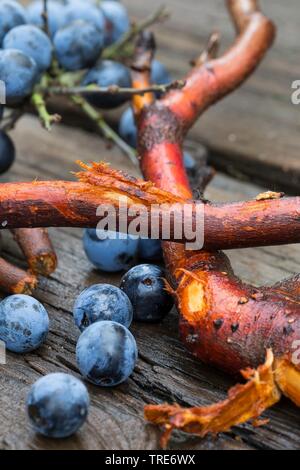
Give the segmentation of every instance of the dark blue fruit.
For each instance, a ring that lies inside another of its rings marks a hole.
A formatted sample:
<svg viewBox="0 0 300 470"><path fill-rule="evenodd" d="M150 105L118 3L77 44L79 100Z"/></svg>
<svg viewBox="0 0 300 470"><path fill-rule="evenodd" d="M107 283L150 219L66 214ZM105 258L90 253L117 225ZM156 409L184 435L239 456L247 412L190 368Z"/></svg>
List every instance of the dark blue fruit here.
<svg viewBox="0 0 300 470"><path fill-rule="evenodd" d="M133 309L130 300L124 292L115 286L107 284L98 284L85 289L78 297L75 302L73 310L74 319L77 326L82 331L92 324L99 321L113 321L121 324L128 328L132 322L133 314Z"/></svg>
<svg viewBox="0 0 300 470"><path fill-rule="evenodd" d="M100 5L106 19L105 38L105 45L109 45L117 41L128 31L130 27L130 23L128 14L126 8L121 4L114 1L102 1Z"/></svg>
<svg viewBox="0 0 300 470"><path fill-rule="evenodd" d="M91 3L87 6L85 1L78 0L74 0L65 8L64 15L64 27L76 20L82 20L92 24L99 30L104 33L105 27L105 19L104 15L100 9L96 6Z"/></svg>
<svg viewBox="0 0 300 470"><path fill-rule="evenodd" d="M85 252L88 258L93 264L97 268L103 271L110 272L117 272L128 269L133 263L137 253L138 247L138 239L127 235L120 234L107 231L103 231L92 229L88 229L84 231L83 243ZM118 237L113 239L110 237Z"/></svg>
<svg viewBox="0 0 300 470"><path fill-rule="evenodd" d="M184 152L184 165L186 169L190 171L194 171L196 167L196 162L194 158L188 151Z"/></svg>
<svg viewBox="0 0 300 470"><path fill-rule="evenodd" d="M170 311L173 305L173 300L169 293L166 291L163 279L164 277L164 272L160 267L153 265L146 264L140 265L134 267L124 275L121 281L120 287L128 296L132 304L134 312L134 320L144 322L157 322L163 319L166 314Z"/></svg>
<svg viewBox="0 0 300 470"><path fill-rule="evenodd" d="M44 342L48 333L49 325L49 320L47 312L41 303L32 297L20 294L8 297L0 303L0 339L6 344L6 348L10 351L18 353L26 353L35 350Z"/></svg>
<svg viewBox="0 0 300 470"><path fill-rule="evenodd" d="M152 64L151 75L151 82L154 84L160 85L164 85L169 83L173 80L171 76L164 65L160 62L157 60L153 60ZM155 94L158 99L162 96L162 92L156 92Z"/></svg>
<svg viewBox="0 0 300 470"><path fill-rule="evenodd" d="M94 25L81 20L78 20L57 31L54 37L54 43L56 56L61 67L67 70L72 71L79 70L93 65L101 53L103 45L103 33L97 29Z"/></svg>
<svg viewBox="0 0 300 470"><path fill-rule="evenodd" d="M27 398L27 412L31 423L35 431L44 436L52 438L65 438L74 434L84 423L88 415L89 401L89 396L86 388L84 384L76 378L64 373L52 373L41 378L32 386Z"/></svg>
<svg viewBox="0 0 300 470"><path fill-rule="evenodd" d="M157 261L162 259L163 252L162 251L161 241L159 240L145 239L140 239L139 244L139 257L144 260L149 261Z"/></svg>
<svg viewBox="0 0 300 470"><path fill-rule="evenodd" d="M151 81L153 84L164 85L170 83L172 80L171 76L166 68L162 63L157 60L153 60L152 64L151 73Z"/></svg>
<svg viewBox="0 0 300 470"><path fill-rule="evenodd" d="M19 50L13 49L0 50L0 79L5 83L6 89L6 101L8 105L17 104L23 101L27 96L31 94L32 90L38 79L38 69L34 60Z"/></svg>
<svg viewBox="0 0 300 470"><path fill-rule="evenodd" d="M0 48L4 37L11 29L15 27L26 23L26 14L25 10L18 2L11 0L2 0L0 3Z"/></svg>
<svg viewBox="0 0 300 470"><path fill-rule="evenodd" d="M53 37L57 31L59 29L63 26L64 22L64 15L65 7L61 4L53 0L47 0L48 18L48 24L51 37ZM38 0L29 4L27 9L27 13L28 23L33 24L41 28L44 26L44 21L42 16L43 12L43 0Z"/></svg>
<svg viewBox="0 0 300 470"><path fill-rule="evenodd" d="M5 37L3 41L3 49L18 49L28 56L35 60L38 68L39 72L43 72L49 68L51 64L52 54L52 46L49 37L39 28L33 25L21 25L11 30Z"/></svg>
<svg viewBox="0 0 300 470"><path fill-rule="evenodd" d="M86 74L81 84L85 86L92 84L96 84L100 87L107 87L112 85L116 85L120 87L131 87L131 75L129 70L124 64L109 60L102 60ZM101 108L114 108L123 104L128 99L128 95L124 94L96 94L89 93L87 96L88 100L94 105Z"/></svg>
<svg viewBox="0 0 300 470"><path fill-rule="evenodd" d="M130 107L122 113L119 123L119 127L118 131L123 140L133 147L134 148L136 148L137 144L137 128L135 122L133 111L131 107Z"/></svg>
<svg viewBox="0 0 300 470"><path fill-rule="evenodd" d="M15 157L15 148L13 143L11 139L4 131L0 131L0 174L2 174L6 172L12 165L14 161Z"/></svg>
<svg viewBox="0 0 300 470"><path fill-rule="evenodd" d="M132 373L136 363L137 357L137 348L135 340L129 330L118 323L109 321L104 321L95 323L87 328L79 338L76 349L76 353L77 363L80 371L85 378L96 385L107 387L115 386L125 381Z"/></svg>

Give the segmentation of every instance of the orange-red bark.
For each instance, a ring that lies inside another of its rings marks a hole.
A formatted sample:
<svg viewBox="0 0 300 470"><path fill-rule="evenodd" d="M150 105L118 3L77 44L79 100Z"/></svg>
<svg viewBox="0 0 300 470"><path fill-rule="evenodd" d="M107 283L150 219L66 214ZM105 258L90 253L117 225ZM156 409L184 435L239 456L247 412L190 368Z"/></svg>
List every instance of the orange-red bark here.
<svg viewBox="0 0 300 470"><path fill-rule="evenodd" d="M50 243L42 229L28 230L33 227L67 226L74 227L95 227L101 218L97 213L98 205L114 205L119 223L119 200L120 196L126 199L129 208L137 204L142 204L147 211L148 225L150 230L152 217L156 218L156 213L160 215L160 226L163 214L170 212L173 203L177 204L169 234L159 234L166 240L177 241L182 243L195 241L183 230L183 236L177 239L174 229L174 222L183 225L183 214L187 204L191 206L191 218L185 216L188 223L200 233L203 229L203 224L196 226L196 208L201 204L204 215L204 249L226 249L300 242L300 198L265 199L261 194L258 200L220 205L187 200L191 195L186 176L181 164L181 155L179 147L174 153L175 146L162 143L158 146L158 153L150 151L143 161L144 172L161 187L166 187L172 180L171 191L177 191L180 196L176 196L170 192L160 190L155 186L151 187L140 180L127 176L100 163L78 174L80 182L51 181L28 183L8 183L0 185L0 220L5 221L4 228L14 229L20 227L14 233L28 260L31 268L36 272L49 274L56 264L56 259ZM151 212L151 204L164 204L159 210ZM126 230L134 217L132 214L127 220ZM151 170L147 169L147 161L151 161ZM175 177L173 168L176 163ZM267 193L265 198L270 197Z"/></svg>
<svg viewBox="0 0 300 470"><path fill-rule="evenodd" d="M35 275L31 273L25 271L13 265L2 258L0 258L0 290L6 293L11 294L31 294L37 285L37 279Z"/></svg>
<svg viewBox="0 0 300 470"><path fill-rule="evenodd" d="M21 228L13 230L14 238L24 253L30 269L35 274L39 274L44 276L48 276L55 271L57 264L57 257L47 231L43 228Z"/></svg>
<svg viewBox="0 0 300 470"><path fill-rule="evenodd" d="M275 30L273 23L259 11L258 0L227 0L227 5L238 33L236 41L232 47L221 57L207 62L200 67L196 66L187 77L185 89L171 91L162 101L165 107L169 109L180 121L182 127L186 130L191 127L202 112L217 101L241 85L257 67L274 40Z"/></svg>

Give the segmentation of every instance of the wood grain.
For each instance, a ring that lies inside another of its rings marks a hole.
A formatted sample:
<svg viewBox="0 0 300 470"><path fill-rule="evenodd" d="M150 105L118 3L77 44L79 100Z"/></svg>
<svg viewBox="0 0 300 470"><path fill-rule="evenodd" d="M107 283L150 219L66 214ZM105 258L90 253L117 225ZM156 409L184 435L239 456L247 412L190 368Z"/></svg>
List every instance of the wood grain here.
<svg viewBox="0 0 300 470"><path fill-rule="evenodd" d="M44 346L34 353L23 356L8 353L7 366L0 366L0 449L158 449L159 431L143 421L143 407L145 403L171 402L175 401L183 405L208 404L224 398L227 390L235 381L231 378L196 361L184 348L178 338L176 312L172 312L161 325L133 325L132 331L136 337L139 349L139 359L133 375L126 383L112 390L103 390L88 384L92 405L88 422L77 435L67 440L53 441L36 436L29 427L25 411L25 398L31 384L42 375L56 371L64 371L78 376L74 352L78 334L72 319L72 307L76 297L84 287L100 282L109 282L118 285L119 275L106 275L94 270L83 253L80 230L64 229L51 229L51 236L59 258L59 267L49 280L43 279L35 295L46 307L50 316L50 333ZM87 132L62 126L56 127L51 134L43 131L35 118L26 115L12 134L17 146L17 162L10 175L10 180L31 180L35 178L72 178L70 171L76 168L73 162L78 158L85 160L103 159L134 174L138 173L115 148L109 151L98 137ZM247 424L215 439L209 437L203 440L176 433L171 443L172 449L295 449L299 447L300 429L300 410L285 400L264 415L272 420L268 425L256 429ZM257 284L266 282L271 283L298 271L300 262L300 246L255 249L232 252L231 258L237 271L245 280ZM258 186L240 183L226 176L218 175L206 195L214 201L229 201L252 197L262 190ZM23 266L22 256L9 234L4 232L3 253L6 258Z"/></svg>

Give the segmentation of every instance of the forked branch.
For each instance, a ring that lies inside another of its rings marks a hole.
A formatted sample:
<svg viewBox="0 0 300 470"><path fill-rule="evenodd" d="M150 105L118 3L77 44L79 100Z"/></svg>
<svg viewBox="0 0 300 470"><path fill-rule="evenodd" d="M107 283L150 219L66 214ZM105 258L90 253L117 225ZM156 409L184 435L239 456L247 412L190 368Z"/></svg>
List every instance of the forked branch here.
<svg viewBox="0 0 300 470"><path fill-rule="evenodd" d="M164 105L171 110L180 121L186 130L192 126L201 113L214 103L241 85L254 71L273 42L275 35L275 28L272 22L259 11L257 0L227 0L227 4L237 31L238 35L235 43L222 57L198 63L186 78L186 85L183 90L176 90L171 92L162 100Z"/></svg>

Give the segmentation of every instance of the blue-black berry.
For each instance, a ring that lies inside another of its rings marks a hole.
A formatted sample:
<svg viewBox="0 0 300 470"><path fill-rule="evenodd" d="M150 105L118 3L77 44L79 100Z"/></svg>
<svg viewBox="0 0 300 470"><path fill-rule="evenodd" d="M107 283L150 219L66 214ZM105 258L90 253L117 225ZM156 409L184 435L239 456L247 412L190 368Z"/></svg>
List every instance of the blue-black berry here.
<svg viewBox="0 0 300 470"><path fill-rule="evenodd" d="M172 298L165 288L164 279L164 272L160 267L153 265L146 264L135 266L124 275L121 281L120 287L128 296L132 303L134 314L134 320L144 322L157 322L163 319L173 306L173 302Z"/></svg>
<svg viewBox="0 0 300 470"><path fill-rule="evenodd" d="M80 371L85 378L96 385L106 387L110 387L115 386L125 381L132 373L136 363L137 357L137 348L135 340L131 333L122 325L118 323L110 321L101 321L90 326L83 332L78 341L76 351L77 363Z"/></svg>
<svg viewBox="0 0 300 470"><path fill-rule="evenodd" d="M97 284L85 289L78 297L75 302L73 310L74 319L77 326L82 331L92 324L99 321L114 321L123 325L128 328L132 322L133 314L133 309L130 301L127 295L119 288L108 284Z"/></svg>

